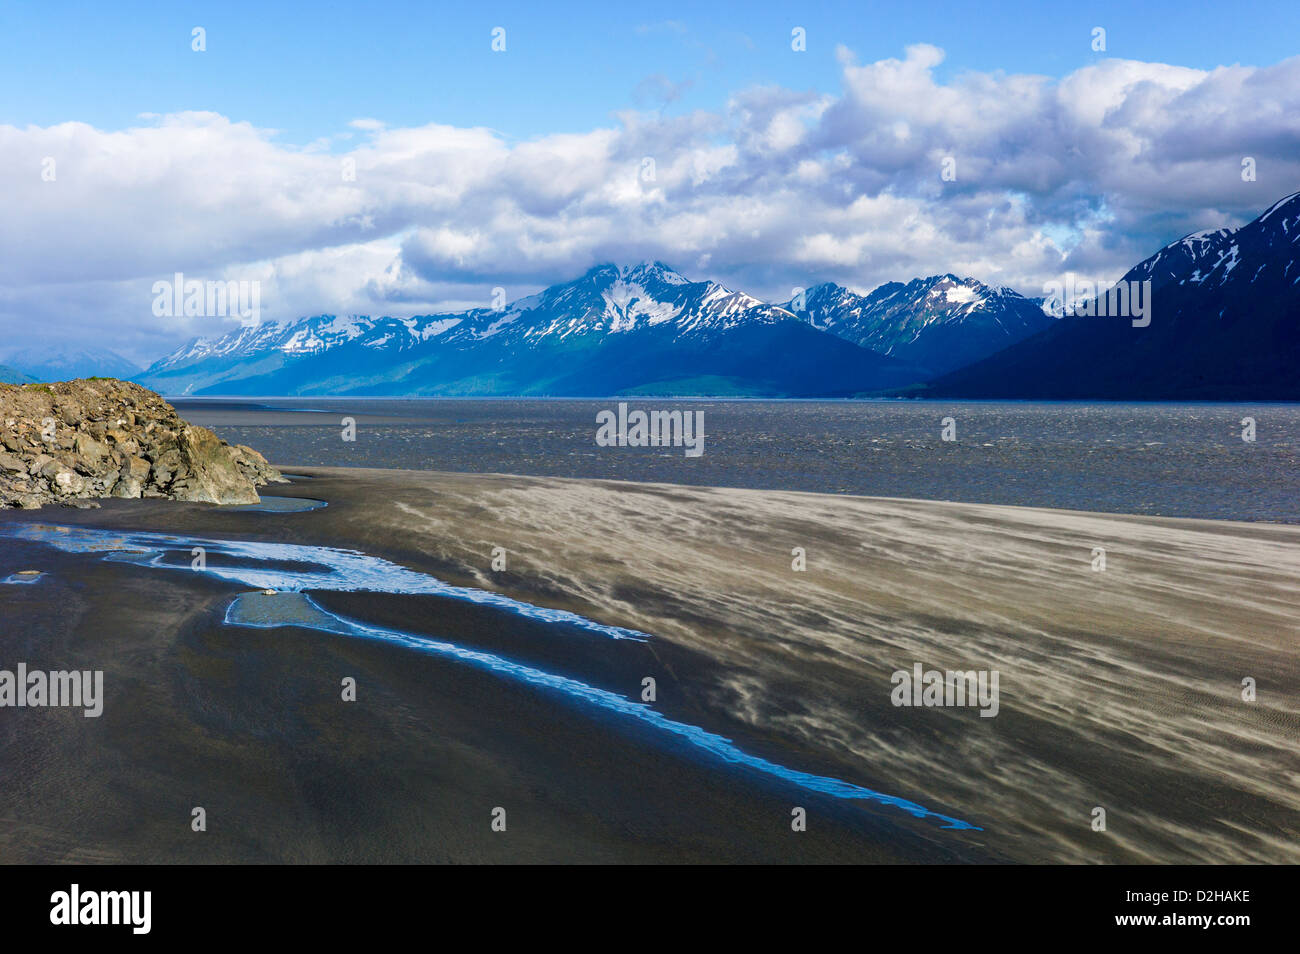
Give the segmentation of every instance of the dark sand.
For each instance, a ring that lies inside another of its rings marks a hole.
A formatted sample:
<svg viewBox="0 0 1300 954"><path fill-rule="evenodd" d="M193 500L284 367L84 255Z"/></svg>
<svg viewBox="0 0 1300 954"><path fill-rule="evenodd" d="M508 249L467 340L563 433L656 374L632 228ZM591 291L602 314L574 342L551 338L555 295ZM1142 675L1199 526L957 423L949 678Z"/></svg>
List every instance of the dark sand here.
<svg viewBox="0 0 1300 954"><path fill-rule="evenodd" d="M224 625L226 607L245 588L191 572L161 571L0 537L0 577L30 567L50 574L32 586L0 586L0 667L105 669L106 704L99 720L75 710L0 710L0 860L217 862L798 861L1294 862L1300 858L1300 715L1297 711L1300 528L867 498L537 478L285 467L316 478L269 492L329 501L326 509L300 513L250 512L155 501L106 501L101 511L0 512L0 519L356 548L441 578L655 634L649 644L579 640L546 625L440 597L329 593L315 596L330 611L491 652L636 698L644 675L658 679L658 709L783 765L864 785L982 826L981 832L947 830L888 806L830 798L709 757L640 727L467 665L379 643L292 627L260 630ZM982 720L976 710L893 708L889 674L916 662L938 668L998 668L1002 711ZM508 572L489 571L493 545L510 551ZM791 547L808 549L808 572L790 572ZM1107 572L1090 571L1092 546L1108 548ZM207 809L208 832L190 832L190 809ZM359 701L340 701L342 677L357 678ZM790 831L791 807L807 808L808 831ZM1240 700L1242 677L1258 679L1259 700ZM1093 807L1107 808L1108 832L1090 830ZM508 831L490 831L491 810L506 807Z"/></svg>

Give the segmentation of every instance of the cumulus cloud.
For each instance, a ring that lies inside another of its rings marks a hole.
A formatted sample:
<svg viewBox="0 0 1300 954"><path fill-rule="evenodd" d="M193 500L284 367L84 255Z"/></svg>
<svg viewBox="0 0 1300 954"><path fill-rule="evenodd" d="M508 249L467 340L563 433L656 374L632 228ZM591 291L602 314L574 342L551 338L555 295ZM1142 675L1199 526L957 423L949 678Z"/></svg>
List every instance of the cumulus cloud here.
<svg viewBox="0 0 1300 954"><path fill-rule="evenodd" d="M516 142L494 130L433 125L403 129L358 117L331 147L280 145L273 132L208 112L141 117L139 126L111 132L73 121L48 127L0 127L0 177L10 184L0 226L0 321L13 344L109 329L118 350L148 360L193 334L226 331L235 320L158 318L151 313L151 283L180 271L193 278L261 280L264 319L319 313L413 314L483 303L498 285L512 298L576 275L599 260L664 259L692 277L711 277L775 300L822 279L866 289L884 281L952 271L1038 294L1043 282L1069 270L1111 279L1174 237L1200 228L1239 224L1300 184L1300 57L1268 67L1229 66L1207 71L1108 58L1063 77L968 72L940 82L943 51L922 43L893 58L859 65L850 51L841 49L842 89L833 95L765 86L736 92L722 110L673 116L628 110L610 127ZM1241 180L1242 158L1255 159L1258 181ZM667 102L673 86L655 79L646 89ZM940 178L946 160L957 178Z"/></svg>

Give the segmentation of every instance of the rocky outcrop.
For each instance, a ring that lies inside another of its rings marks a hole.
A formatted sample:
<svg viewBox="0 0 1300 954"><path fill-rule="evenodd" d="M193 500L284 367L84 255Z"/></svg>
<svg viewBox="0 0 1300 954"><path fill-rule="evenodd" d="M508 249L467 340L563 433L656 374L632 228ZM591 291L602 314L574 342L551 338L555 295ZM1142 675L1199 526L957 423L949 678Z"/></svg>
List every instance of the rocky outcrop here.
<svg viewBox="0 0 1300 954"><path fill-rule="evenodd" d="M257 486L285 479L250 447L228 444L209 430L185 422L161 396L132 383L111 379L85 379L54 384L0 385L0 507L36 508L51 502L87 507L87 500L108 497L130 498L151 497L222 504L258 503Z"/></svg>

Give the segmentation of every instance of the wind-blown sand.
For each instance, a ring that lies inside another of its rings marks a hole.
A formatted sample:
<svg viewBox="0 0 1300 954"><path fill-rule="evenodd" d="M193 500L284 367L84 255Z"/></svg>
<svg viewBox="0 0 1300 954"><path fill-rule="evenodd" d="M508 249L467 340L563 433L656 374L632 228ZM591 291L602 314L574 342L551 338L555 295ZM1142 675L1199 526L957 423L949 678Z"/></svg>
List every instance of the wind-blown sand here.
<svg viewBox="0 0 1300 954"><path fill-rule="evenodd" d="M0 548L0 577L29 565L52 572L37 585L2 588L4 663L107 669L105 716L0 709L0 770L19 780L0 815L0 860L343 860L1276 862L1300 860L1300 655L1300 528L872 498L562 479L287 467L315 478L275 492L327 500L329 508L305 513L241 513L186 504L112 500L103 511L0 516L0 522L69 524L354 548L437 577L654 635L648 643L589 643L433 596L316 593L327 611L496 654L639 700L644 676L657 680L657 709L773 762L910 800L983 829L952 831L884 805L815 795L489 673L385 645L304 629L251 630L223 625L224 611L241 588L202 575L153 570L6 540ZM999 671L999 715L983 719L976 708L900 708L890 704L891 672L926 668ZM338 702L340 676L358 678L359 702ZM190 806L208 808L210 831L189 832ZM491 832L489 811L507 807L508 832ZM807 808L808 831L791 832L791 807ZM491 571L493 547L507 550L507 571ZM806 549L807 571L791 570L793 547ZM1257 680L1257 701L1242 700L1244 677ZM1092 570L1094 547L1106 549L1106 571ZM1105 808L1107 831L1092 830L1094 808Z"/></svg>

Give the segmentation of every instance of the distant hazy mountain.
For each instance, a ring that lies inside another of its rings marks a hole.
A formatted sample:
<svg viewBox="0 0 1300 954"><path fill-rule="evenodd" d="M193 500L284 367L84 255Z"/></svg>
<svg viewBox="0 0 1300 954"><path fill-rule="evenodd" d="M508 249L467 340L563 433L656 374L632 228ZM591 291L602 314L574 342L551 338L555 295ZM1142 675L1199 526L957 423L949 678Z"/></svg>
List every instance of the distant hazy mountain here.
<svg viewBox="0 0 1300 954"><path fill-rule="evenodd" d="M19 384L28 383L34 380L30 377L15 369L5 365L0 365L0 383Z"/></svg>
<svg viewBox="0 0 1300 954"><path fill-rule="evenodd" d="M236 330L215 339L196 339L150 367L136 380L169 394L543 395L576 396L631 394L813 396L847 395L905 385L921 376L918 369L813 328L784 309L709 281L691 282L660 262L630 266L600 265L580 277L504 307L405 319L321 316Z"/></svg>
<svg viewBox="0 0 1300 954"><path fill-rule="evenodd" d="M794 299L783 306L818 328L878 352L923 367L933 375L953 370L988 356L1048 327L1056 319L1042 310L1043 299L1029 299L1008 288L993 288L973 279L944 275L884 284L864 297L833 283L820 284L804 292L802 306Z"/></svg>
<svg viewBox="0 0 1300 954"><path fill-rule="evenodd" d="M63 381L79 378L100 377L131 378L140 372L140 366L107 349L94 349L65 345L52 345L48 347L33 347L6 353L4 359L5 363L39 381Z"/></svg>
<svg viewBox="0 0 1300 954"><path fill-rule="evenodd" d="M1130 317L1065 317L1044 331L988 359L940 379L919 393L925 396L1069 399L1075 398L1150 399L1300 400L1300 196L1299 192L1277 202L1255 220L1241 228L1198 232L1171 244L1127 272L1122 281L1151 281L1151 319L1148 327L1134 327Z"/></svg>

